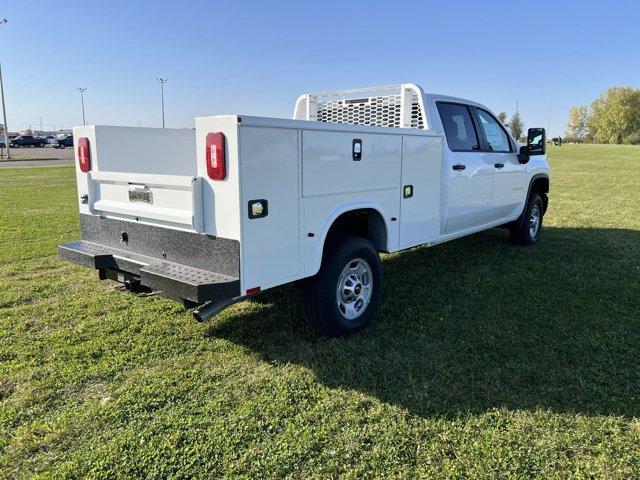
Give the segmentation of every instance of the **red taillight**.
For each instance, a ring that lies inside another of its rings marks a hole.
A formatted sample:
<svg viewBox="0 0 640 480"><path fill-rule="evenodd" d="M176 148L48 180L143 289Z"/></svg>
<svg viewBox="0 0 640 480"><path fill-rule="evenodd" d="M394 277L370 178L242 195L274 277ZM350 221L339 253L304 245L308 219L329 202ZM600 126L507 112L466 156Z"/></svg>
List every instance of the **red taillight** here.
<svg viewBox="0 0 640 480"><path fill-rule="evenodd" d="M225 135L221 132L212 132L207 134L206 139L206 163L208 176L213 180L224 180L226 176L225 157Z"/></svg>
<svg viewBox="0 0 640 480"><path fill-rule="evenodd" d="M89 172L91 168L90 155L90 150L89 141L87 137L83 137L78 139L78 159L80 170L85 173Z"/></svg>

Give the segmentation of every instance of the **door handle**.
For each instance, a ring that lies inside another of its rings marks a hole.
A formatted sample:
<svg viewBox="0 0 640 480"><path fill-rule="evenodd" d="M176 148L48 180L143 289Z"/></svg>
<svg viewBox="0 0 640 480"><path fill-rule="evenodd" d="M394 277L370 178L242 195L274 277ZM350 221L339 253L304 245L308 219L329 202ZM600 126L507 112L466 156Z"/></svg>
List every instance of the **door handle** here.
<svg viewBox="0 0 640 480"><path fill-rule="evenodd" d="M504 167L504 164L502 163L496 163L495 162L494 167L500 169Z"/></svg>
<svg viewBox="0 0 640 480"><path fill-rule="evenodd" d="M456 164L452 166L453 170L463 170L467 167L465 165L461 164Z"/></svg>

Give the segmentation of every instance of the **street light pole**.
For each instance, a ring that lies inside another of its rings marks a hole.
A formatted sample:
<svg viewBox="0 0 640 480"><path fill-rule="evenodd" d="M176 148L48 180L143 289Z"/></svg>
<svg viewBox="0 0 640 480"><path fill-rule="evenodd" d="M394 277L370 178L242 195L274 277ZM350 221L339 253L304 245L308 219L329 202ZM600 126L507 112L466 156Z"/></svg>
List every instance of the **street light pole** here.
<svg viewBox="0 0 640 480"><path fill-rule="evenodd" d="M77 89L81 96L82 112L83 121L83 125L86 125L85 113L84 102L84 92L88 89L84 88L79 88L81 87L77 88Z"/></svg>
<svg viewBox="0 0 640 480"><path fill-rule="evenodd" d="M5 102L3 85L1 63L0 66L0 94L3 112L4 130L5 145L7 152L7 160L11 160L10 148L8 136L8 127L7 123ZM7 23L7 19L3 18L0 22L0 25Z"/></svg>
<svg viewBox="0 0 640 480"><path fill-rule="evenodd" d="M7 151L7 157L6 155L7 160L11 160L10 148L8 134L8 128L6 114L6 109L5 102L3 85L1 63L0 65L0 94L3 112L4 129L5 147ZM5 21L6 23L6 18Z"/></svg>
<svg viewBox="0 0 640 480"><path fill-rule="evenodd" d="M160 83L161 87L161 93L162 113L162 128L165 128L165 119L164 98L164 85L168 79L164 78L159 78L156 80Z"/></svg>
<svg viewBox="0 0 640 480"><path fill-rule="evenodd" d="M549 103L548 107L548 111L547 130L547 136L549 133L550 125L551 107L551 97L546 97Z"/></svg>

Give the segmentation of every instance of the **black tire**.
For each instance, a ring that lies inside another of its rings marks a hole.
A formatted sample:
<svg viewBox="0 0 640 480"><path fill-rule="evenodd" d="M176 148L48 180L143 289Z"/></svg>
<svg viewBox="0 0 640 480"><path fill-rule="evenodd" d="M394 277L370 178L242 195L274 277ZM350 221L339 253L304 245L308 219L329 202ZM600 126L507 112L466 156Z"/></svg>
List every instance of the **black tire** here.
<svg viewBox="0 0 640 480"><path fill-rule="evenodd" d="M65 145L64 144L60 144L59 147L61 149L65 149Z"/></svg>
<svg viewBox="0 0 640 480"><path fill-rule="evenodd" d="M382 264L375 248L368 240L357 236L345 235L334 239L326 246L321 268L317 275L303 281L301 290L304 316L311 327L320 334L333 337L339 337L351 334L368 326L372 321L381 303L383 274ZM344 278L347 283L339 295L344 295L348 288L354 287L349 291L355 296L353 302L344 300L344 296L338 297L338 282L343 283ZM364 275L353 277L358 279L355 284L349 279L348 268L364 268ZM350 320L348 311L343 311L345 304L358 315ZM366 283L370 285L368 304L365 300L367 294ZM361 306L359 312L356 306L360 301ZM340 307L338 298L342 298Z"/></svg>
<svg viewBox="0 0 640 480"><path fill-rule="evenodd" d="M41 144L38 144L39 149L40 148L44 148L45 144L43 143L39 143Z"/></svg>
<svg viewBox="0 0 640 480"><path fill-rule="evenodd" d="M541 236L544 207L540 194L533 192L529 198L522 215L510 229L510 234L511 240L514 244L523 245L531 245L537 242ZM537 222L534 229L534 221Z"/></svg>

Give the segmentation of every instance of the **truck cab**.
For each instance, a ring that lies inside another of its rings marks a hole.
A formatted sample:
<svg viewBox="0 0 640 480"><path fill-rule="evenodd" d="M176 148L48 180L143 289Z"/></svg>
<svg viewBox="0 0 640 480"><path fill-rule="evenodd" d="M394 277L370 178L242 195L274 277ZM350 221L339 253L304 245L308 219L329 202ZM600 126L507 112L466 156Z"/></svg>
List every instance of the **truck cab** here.
<svg viewBox="0 0 640 480"><path fill-rule="evenodd" d="M549 173L546 158L540 155L524 157L519 157L521 147L487 107L472 101L440 95L425 95L432 126L444 135L446 140L444 153L448 176L449 188L445 190L448 207L444 229L446 235L454 235L481 228L486 225L507 223L521 213L532 177L539 173Z"/></svg>
<svg viewBox="0 0 640 480"><path fill-rule="evenodd" d="M382 298L382 268L379 252L394 252L418 246L428 247L493 227L507 227L515 244L532 245L539 241L543 217L548 205L549 169L546 158L544 129L529 129L527 145L518 145L489 109L478 103L453 97L425 93L415 83L301 95L296 102L293 119L231 115L197 118L195 131L122 127L86 126L74 128L77 180L82 239L59 246L62 258L99 270L99 279L116 280L134 291L153 291L184 302L198 320L206 320L233 303L280 285L301 282L304 317L316 331L331 336L341 336L360 330L372 322Z"/></svg>

